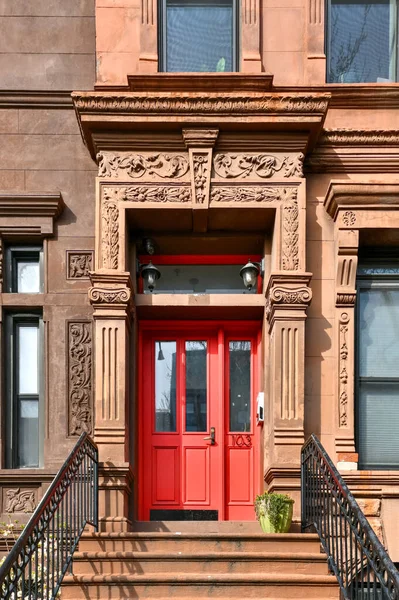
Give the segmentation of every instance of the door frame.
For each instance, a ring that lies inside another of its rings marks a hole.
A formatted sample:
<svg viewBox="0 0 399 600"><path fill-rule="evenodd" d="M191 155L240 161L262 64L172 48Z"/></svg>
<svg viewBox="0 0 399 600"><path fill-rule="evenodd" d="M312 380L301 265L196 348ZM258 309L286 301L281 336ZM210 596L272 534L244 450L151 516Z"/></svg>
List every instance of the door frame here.
<svg viewBox="0 0 399 600"><path fill-rule="evenodd" d="M253 357L253 372L251 377L252 391L252 399L255 404L257 394L262 388L261 384L263 371L261 358L262 320L226 320L222 321L208 320L175 320L139 320L138 325L138 342L137 413L138 417L136 429L137 433L136 440L138 474L137 483L137 516L138 520L144 520L144 481L145 477L144 466L144 419L143 398L145 386L145 379L148 375L148 370L143 369L144 336L149 332L157 332L161 335L176 331L180 336L186 332L191 336L206 330L207 336L210 332L214 333L217 343L220 368L217 385L222 401L218 405L219 420L224 431L219 434L223 444L221 455L221 471L223 480L221 496L221 505L219 509L219 520L225 520L226 506L226 463L225 441L228 432L226 422L226 395L227 379L225 371L226 355L225 340L235 334L242 337L248 334L254 339L256 345ZM255 447L254 448L254 466L253 473L255 494L259 492L261 480L260 473L260 433L254 417L253 426ZM256 411L253 406L252 414L255 418Z"/></svg>

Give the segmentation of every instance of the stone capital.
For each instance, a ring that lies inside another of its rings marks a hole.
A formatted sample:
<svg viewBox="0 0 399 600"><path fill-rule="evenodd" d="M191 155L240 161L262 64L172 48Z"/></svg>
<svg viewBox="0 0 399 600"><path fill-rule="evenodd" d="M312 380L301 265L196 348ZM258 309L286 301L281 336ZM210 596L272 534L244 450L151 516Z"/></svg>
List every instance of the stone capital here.
<svg viewBox="0 0 399 600"><path fill-rule="evenodd" d="M275 320L303 320L306 316L306 310L312 299L312 291L309 286L312 274L308 273L290 275L282 273L271 273L266 291L266 316L272 328Z"/></svg>
<svg viewBox="0 0 399 600"><path fill-rule="evenodd" d="M122 272L103 272L98 271L90 273L90 278L92 285L89 289L88 294L90 303L94 306L94 318L105 317L110 316L117 311L130 315L133 310L133 287L130 274Z"/></svg>

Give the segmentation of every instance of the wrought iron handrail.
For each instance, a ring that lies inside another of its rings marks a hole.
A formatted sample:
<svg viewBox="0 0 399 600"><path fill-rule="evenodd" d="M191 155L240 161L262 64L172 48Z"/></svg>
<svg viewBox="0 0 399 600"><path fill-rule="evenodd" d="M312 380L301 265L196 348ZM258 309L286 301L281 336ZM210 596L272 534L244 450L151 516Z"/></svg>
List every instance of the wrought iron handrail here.
<svg viewBox="0 0 399 600"><path fill-rule="evenodd" d="M344 598L348 600L399 600L399 573L344 481L316 436L312 434L302 448L301 459L301 509L302 531L314 527L320 538L322 546L327 555L330 569L336 576Z"/></svg>
<svg viewBox="0 0 399 600"><path fill-rule="evenodd" d="M0 568L0 598L9 600L26 599L44 599L49 600L57 597L64 576L71 564L72 557L86 524L98 527L98 449L87 433L83 433L42 499L35 511Z"/></svg>

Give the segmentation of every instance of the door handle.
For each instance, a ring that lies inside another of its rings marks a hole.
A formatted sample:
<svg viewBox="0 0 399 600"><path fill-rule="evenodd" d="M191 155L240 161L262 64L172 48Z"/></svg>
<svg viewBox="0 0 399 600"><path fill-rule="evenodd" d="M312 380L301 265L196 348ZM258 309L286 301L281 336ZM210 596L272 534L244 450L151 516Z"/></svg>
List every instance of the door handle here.
<svg viewBox="0 0 399 600"><path fill-rule="evenodd" d="M205 440L210 440L211 444L211 445L215 445L215 427L211 427L210 430L210 436L202 438Z"/></svg>

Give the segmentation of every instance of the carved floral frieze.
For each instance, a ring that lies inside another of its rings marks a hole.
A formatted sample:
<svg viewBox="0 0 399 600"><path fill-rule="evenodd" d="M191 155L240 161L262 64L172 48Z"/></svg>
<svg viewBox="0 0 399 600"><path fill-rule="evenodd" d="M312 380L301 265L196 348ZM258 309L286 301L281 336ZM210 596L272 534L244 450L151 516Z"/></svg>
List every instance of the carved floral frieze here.
<svg viewBox="0 0 399 600"><path fill-rule="evenodd" d="M207 192L209 188L210 174L210 167L209 152L193 152L192 157L195 199L196 204L204 204L207 196Z"/></svg>
<svg viewBox="0 0 399 600"><path fill-rule="evenodd" d="M285 200L282 209L282 270L299 270L299 213L297 191L295 188L291 188L286 191Z"/></svg>
<svg viewBox="0 0 399 600"><path fill-rule="evenodd" d="M99 169L98 176L104 178L118 177L122 175L134 179L138 179L144 177L166 179L177 179L182 177L189 171L189 166L188 157L178 154L163 154L159 153L155 154L116 154L104 151L97 154L97 158Z"/></svg>
<svg viewBox="0 0 399 600"><path fill-rule="evenodd" d="M348 348L347 337L349 328L348 327L350 320L349 314L345 312L340 314L339 325L339 427L346 427L348 424L348 352L349 354Z"/></svg>
<svg viewBox="0 0 399 600"><path fill-rule="evenodd" d="M120 201L144 202L171 203L175 202L186 203L191 201L191 189L187 186L133 186L131 187L121 189L120 196Z"/></svg>
<svg viewBox="0 0 399 600"><path fill-rule="evenodd" d="M217 154L214 159L214 168L215 172L219 177L228 179L247 178L260 178L264 179L273 177L277 172L284 177L303 177L303 164L304 156L302 153L292 156L278 157L268 154L245 154Z"/></svg>
<svg viewBox="0 0 399 600"><path fill-rule="evenodd" d="M5 490L5 506L4 511L7 513L33 513L36 508L37 504L35 490L30 489L26 490L19 488L12 488Z"/></svg>
<svg viewBox="0 0 399 600"><path fill-rule="evenodd" d="M89 289L89 299L92 304L126 304L130 301L131 297L131 292L129 288L107 288L93 287Z"/></svg>
<svg viewBox="0 0 399 600"><path fill-rule="evenodd" d="M92 432L93 413L92 396L92 326L91 322L70 322L68 325L68 394L69 416L69 435L79 435L84 432L91 434Z"/></svg>
<svg viewBox="0 0 399 600"><path fill-rule="evenodd" d="M255 186L240 187L232 186L227 187L219 186L214 186L211 193L211 202L233 202L240 203L255 202L259 203L278 202L285 202L286 200L291 198L291 193L296 194L296 189L294 188L273 187Z"/></svg>
<svg viewBox="0 0 399 600"><path fill-rule="evenodd" d="M71 251L67 251L67 279L89 279L89 274L93 267L93 251L83 251L79 252Z"/></svg>
<svg viewBox="0 0 399 600"><path fill-rule="evenodd" d="M119 242L119 212L117 204L119 199L119 188L104 188L102 203L101 216L102 225L101 238L102 262L102 267L109 269L118 269Z"/></svg>
<svg viewBox="0 0 399 600"><path fill-rule="evenodd" d="M391 146L399 144L399 130L365 130L343 129L325 129L320 139L319 145L367 145L384 145Z"/></svg>

